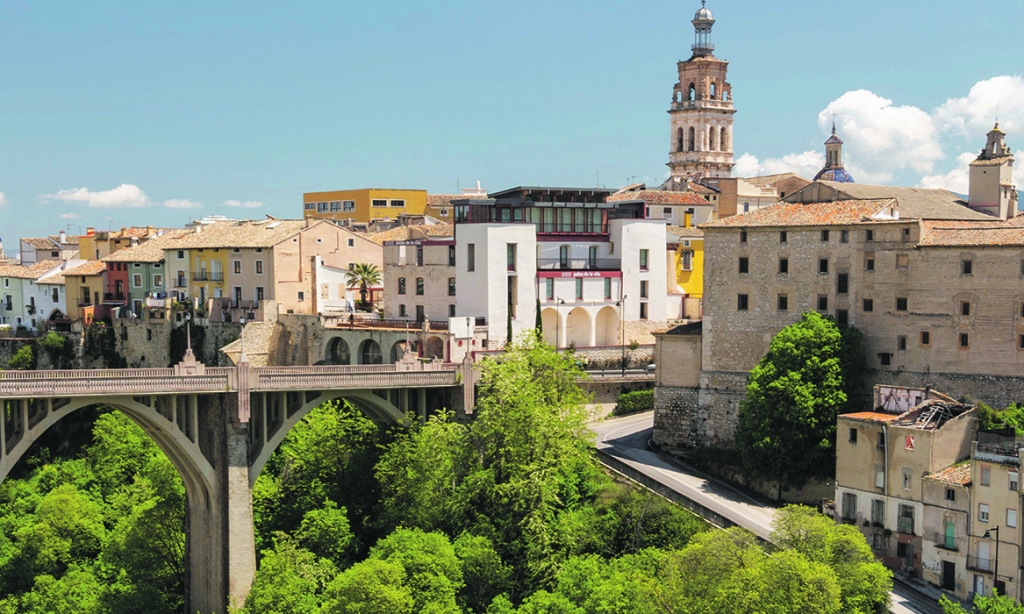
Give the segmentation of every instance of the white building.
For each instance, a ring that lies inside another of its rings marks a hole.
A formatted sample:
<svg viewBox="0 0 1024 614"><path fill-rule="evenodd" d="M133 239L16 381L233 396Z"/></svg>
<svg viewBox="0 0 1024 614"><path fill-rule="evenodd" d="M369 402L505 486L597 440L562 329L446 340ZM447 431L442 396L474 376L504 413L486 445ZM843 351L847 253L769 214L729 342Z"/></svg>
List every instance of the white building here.
<svg viewBox="0 0 1024 614"><path fill-rule="evenodd" d="M667 326L666 221L647 218L647 206L640 200L607 201L613 190L564 188L519 187L492 194L490 198L455 201L456 285L459 290L455 316L477 317L477 326L486 327L491 346L501 346L510 328L513 338L536 328L538 307L545 340L560 347L614 345L634 341L652 343L651 331Z"/></svg>

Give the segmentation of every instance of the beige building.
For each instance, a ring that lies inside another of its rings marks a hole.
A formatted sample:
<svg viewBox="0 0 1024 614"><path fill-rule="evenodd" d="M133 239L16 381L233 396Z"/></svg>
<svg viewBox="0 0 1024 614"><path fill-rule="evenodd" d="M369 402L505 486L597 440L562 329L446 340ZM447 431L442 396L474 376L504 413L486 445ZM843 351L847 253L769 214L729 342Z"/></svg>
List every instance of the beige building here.
<svg viewBox="0 0 1024 614"><path fill-rule="evenodd" d="M926 475L922 480L923 529L921 579L965 601L973 589L972 575L968 570L970 541L968 537L968 529L973 517L971 511L971 461L962 460L939 471Z"/></svg>
<svg viewBox="0 0 1024 614"><path fill-rule="evenodd" d="M60 231L58 235L36 238L23 238L20 242L20 264L26 266L34 265L35 263L51 259L70 260L78 258L79 254L79 241L77 237L70 236L64 231Z"/></svg>
<svg viewBox="0 0 1024 614"><path fill-rule="evenodd" d="M993 433L979 433L973 448L970 462L971 510L973 521L968 524L969 549L967 553L967 570L969 574L967 589L970 593L990 595L993 588L1021 602L1021 552L1022 536L1020 528L1021 493L1020 478L1020 444L1013 435L1006 436Z"/></svg>
<svg viewBox="0 0 1024 614"><path fill-rule="evenodd" d="M921 575L924 567L922 557L926 541L934 540L937 527L926 522L936 522L930 509L926 512L925 495L934 485L926 478L968 457L976 428L976 412L972 406L959 403L943 395L921 389L918 394L921 402L907 412L899 414L880 411L871 411L842 415L838 417L836 441L836 503L838 520L858 526L880 560L888 566ZM879 398L883 388L876 388L875 407L884 405ZM954 514L949 517L955 523L957 518ZM967 528L961 524L960 533Z"/></svg>
<svg viewBox="0 0 1024 614"><path fill-rule="evenodd" d="M774 203L809 184L809 181L793 173L785 173L772 175L743 178L706 178L703 184L719 192L715 202L717 206L715 219L751 212Z"/></svg>
<svg viewBox="0 0 1024 614"><path fill-rule="evenodd" d="M456 303L456 249L453 226L446 224L433 224L398 227L372 236L373 240L383 245L384 268L383 272L384 302L383 309L385 319L402 319L409 318L421 322L425 319L435 322L447 322L448 318L455 317Z"/></svg>

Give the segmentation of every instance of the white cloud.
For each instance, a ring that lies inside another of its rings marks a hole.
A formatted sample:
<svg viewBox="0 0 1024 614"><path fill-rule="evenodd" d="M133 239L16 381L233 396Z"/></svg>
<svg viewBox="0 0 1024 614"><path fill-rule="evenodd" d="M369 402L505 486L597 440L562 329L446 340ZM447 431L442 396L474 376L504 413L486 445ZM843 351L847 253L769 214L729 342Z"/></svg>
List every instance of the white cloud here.
<svg viewBox="0 0 1024 614"><path fill-rule="evenodd" d="M967 138L979 141L979 145L983 145L983 137L994 125L997 115L1002 129L1009 132L1024 130L1024 77L1005 75L981 81L972 86L967 96L960 98L951 98L934 110L933 115L939 128L945 131L956 131Z"/></svg>
<svg viewBox="0 0 1024 614"><path fill-rule="evenodd" d="M0 209L5 209L8 203L8 199L4 193L0 191Z"/></svg>
<svg viewBox="0 0 1024 614"><path fill-rule="evenodd" d="M229 207L244 208L257 208L262 207L264 203L260 201L249 201L229 200L224 203L224 205Z"/></svg>
<svg viewBox="0 0 1024 614"><path fill-rule="evenodd" d="M192 201L188 199L171 199L163 202L163 207L174 209L196 209L202 207L202 202Z"/></svg>
<svg viewBox="0 0 1024 614"><path fill-rule="evenodd" d="M829 133L834 112L840 138L845 142L844 157L861 169L861 174L883 178L891 177L893 169L910 169L922 173L933 172L934 163L944 157L939 139L939 133L931 116L926 112L914 106L894 106L892 101L867 90L855 90L847 92L828 105L818 116L818 123L825 135Z"/></svg>
<svg viewBox="0 0 1024 614"><path fill-rule="evenodd" d="M59 218L65 220L70 220L79 219L85 216L75 213L64 213L60 214Z"/></svg>
<svg viewBox="0 0 1024 614"><path fill-rule="evenodd" d="M811 150L798 154L788 154L779 159L775 158L767 158L761 162L757 157L746 152L737 159L734 174L739 177L753 177L759 175L769 175L788 172L793 172L809 179L813 177L822 167L824 163L824 154Z"/></svg>
<svg viewBox="0 0 1024 614"><path fill-rule="evenodd" d="M96 192L91 191L87 188L77 188L61 190L55 194L41 195L40 198L44 200L55 200L70 203L83 203L90 207L97 208L115 208L122 207L135 208L148 206L152 203L149 198L139 187L132 184L123 184L113 189Z"/></svg>
<svg viewBox="0 0 1024 614"><path fill-rule="evenodd" d="M921 180L919 186L925 188L938 188L945 189L962 194L967 194L969 186L968 164L976 158L976 154L969 152L964 152L957 157L955 167L946 174L926 175Z"/></svg>

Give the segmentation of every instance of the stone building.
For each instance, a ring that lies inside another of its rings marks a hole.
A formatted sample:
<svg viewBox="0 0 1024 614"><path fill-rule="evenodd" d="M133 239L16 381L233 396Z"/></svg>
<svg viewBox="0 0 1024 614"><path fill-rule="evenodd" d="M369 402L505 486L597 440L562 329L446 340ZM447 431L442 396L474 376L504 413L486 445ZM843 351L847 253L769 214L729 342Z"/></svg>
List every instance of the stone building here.
<svg viewBox="0 0 1024 614"><path fill-rule="evenodd" d="M412 318L420 323L425 319L435 322L446 321L456 313L456 250L453 226L448 224L404 226L373 235L371 239L383 245L384 268L383 273L384 299L383 310L385 319Z"/></svg>
<svg viewBox="0 0 1024 614"><path fill-rule="evenodd" d="M860 328L874 383L941 388L956 397L969 396L1001 407L1024 396L1024 217L996 218L947 191L816 181L787 196L783 202L746 214L704 224L705 267L703 349L699 409L693 415L716 414L716 429L705 429L698 421L683 430L655 428L656 440L677 445L731 446L739 402L744 396L748 372L765 353L773 335L811 309ZM998 181L984 174L984 181Z"/></svg>

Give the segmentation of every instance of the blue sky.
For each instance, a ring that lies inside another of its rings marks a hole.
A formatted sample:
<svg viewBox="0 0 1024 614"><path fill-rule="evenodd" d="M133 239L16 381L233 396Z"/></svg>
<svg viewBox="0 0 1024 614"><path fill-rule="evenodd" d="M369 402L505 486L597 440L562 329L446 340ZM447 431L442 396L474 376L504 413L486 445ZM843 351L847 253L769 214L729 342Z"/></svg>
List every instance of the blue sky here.
<svg viewBox="0 0 1024 614"><path fill-rule="evenodd" d="M697 2L509 1L427 3L380 0L373 2L126 3L0 2L0 236L8 240L70 228L180 224L203 215L299 217L303 191L365 187L406 187L448 193L479 180L492 191L523 184L622 185L632 178L657 183L664 178L669 144L667 112L677 60L688 57ZM1010 146L1024 145L1024 55L1018 38L1024 18L1019 0L955 1L715 1L708 4L718 21L713 31L717 57L729 60L736 107L734 147L742 174L796 169L806 174L819 167L831 111L837 112L850 170L859 181L962 188L963 154L980 150L997 105Z"/></svg>

